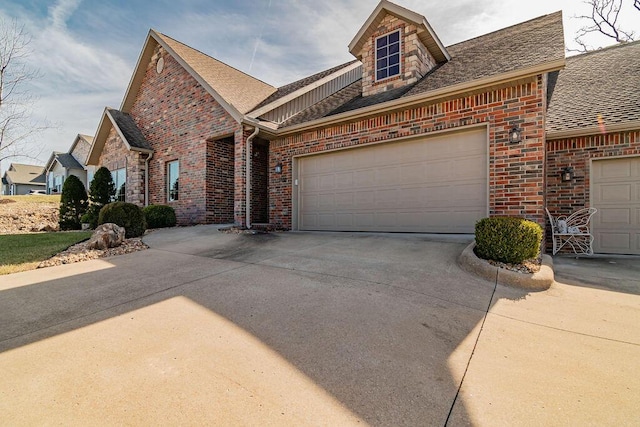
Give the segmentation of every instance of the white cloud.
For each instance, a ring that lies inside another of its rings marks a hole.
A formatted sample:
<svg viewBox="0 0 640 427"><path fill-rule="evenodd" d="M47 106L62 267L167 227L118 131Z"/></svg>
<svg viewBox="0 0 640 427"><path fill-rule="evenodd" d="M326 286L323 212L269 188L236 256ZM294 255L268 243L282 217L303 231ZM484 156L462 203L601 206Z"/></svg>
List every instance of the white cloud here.
<svg viewBox="0 0 640 427"><path fill-rule="evenodd" d="M82 0L58 0L54 5L49 8L49 15L50 21L53 26L57 28L62 28L66 27L66 22L73 13L78 7Z"/></svg>

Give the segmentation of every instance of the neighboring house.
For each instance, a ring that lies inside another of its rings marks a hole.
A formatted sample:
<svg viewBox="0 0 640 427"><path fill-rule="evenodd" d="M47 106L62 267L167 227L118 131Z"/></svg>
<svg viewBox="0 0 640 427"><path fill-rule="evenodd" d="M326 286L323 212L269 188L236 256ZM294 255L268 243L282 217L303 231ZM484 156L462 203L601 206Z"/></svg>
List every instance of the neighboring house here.
<svg viewBox="0 0 640 427"><path fill-rule="evenodd" d="M37 166L14 163L11 163L8 169L2 177L2 187L4 195L25 195L32 191L41 190L46 190L44 170L42 166Z"/></svg>
<svg viewBox="0 0 640 427"><path fill-rule="evenodd" d="M120 109L105 109L86 163L105 166L125 181L125 200L139 204L169 204L176 209L179 223L232 223L248 227L266 223L280 229L311 230L471 233L478 218L500 215L523 216L545 226L545 207L564 213L597 203L584 188L588 175L610 166L592 159L608 156L631 156L621 163L637 174L640 143L638 136L638 43L634 43L565 60L561 12L557 12L460 43L445 47L423 16L392 3L382 0L348 46L355 60L277 89L154 30L150 31ZM624 229L617 226L605 232L601 223L594 224L600 251L640 253L637 209L626 232L633 244L613 248L602 242ZM598 105L586 92L607 77L608 105ZM609 133L601 135L592 110L574 105L573 93L600 113ZM560 168L573 166L574 182L559 183ZM631 199L608 213L634 210L635 202ZM577 84L573 72L594 77L588 84ZM610 72L612 64L630 79L620 87L619 74ZM630 175L621 185L638 186L638 175ZM598 167L580 169L588 158ZM599 58L596 71L588 58ZM617 116L607 114L621 109L627 111Z"/></svg>
<svg viewBox="0 0 640 427"><path fill-rule="evenodd" d="M45 166L47 194L52 194L61 193L64 182L70 175L76 175L88 190L88 185L91 181L94 168L85 166L87 156L94 138L87 135L78 134L67 153L53 152Z"/></svg>

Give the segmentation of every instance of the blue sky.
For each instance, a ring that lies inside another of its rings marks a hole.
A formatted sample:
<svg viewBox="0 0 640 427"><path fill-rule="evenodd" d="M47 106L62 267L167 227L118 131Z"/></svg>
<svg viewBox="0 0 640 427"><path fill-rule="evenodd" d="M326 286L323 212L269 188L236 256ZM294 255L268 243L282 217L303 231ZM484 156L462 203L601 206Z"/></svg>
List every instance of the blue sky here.
<svg viewBox="0 0 640 427"><path fill-rule="evenodd" d="M44 164L53 150L66 152L78 133L94 134L104 106L119 107L149 29L153 28L275 86L284 84L352 59L346 47L377 4L379 0L324 0L320 2L308 0L171 0L3 0L0 4L0 19L19 21L32 37L29 66L39 70L41 76L33 83L32 92L38 99L33 111L33 120L50 122L52 127L39 135L32 145L38 147L40 164ZM395 0L401 5L424 15L446 46L562 9L564 13L566 45L572 47L573 34L582 23L571 17L589 12L589 8L579 0L542 0L523 2L508 0ZM626 0L622 23L640 34L640 13L631 7L632 0ZM593 39L594 47L612 44L608 39ZM28 159L12 159L16 162L35 163Z"/></svg>

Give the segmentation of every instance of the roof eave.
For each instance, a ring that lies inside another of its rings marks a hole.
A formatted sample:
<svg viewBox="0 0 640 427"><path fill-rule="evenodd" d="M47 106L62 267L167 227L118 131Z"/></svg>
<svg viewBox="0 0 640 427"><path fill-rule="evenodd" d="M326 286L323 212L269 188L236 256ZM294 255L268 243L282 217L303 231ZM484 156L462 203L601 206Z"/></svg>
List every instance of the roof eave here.
<svg viewBox="0 0 640 427"><path fill-rule="evenodd" d="M633 120L626 122L609 125L605 125L604 132L600 126L588 126L575 129L571 129L556 131L546 131L546 141L571 138L593 135L632 131L636 131L640 130L640 120Z"/></svg>
<svg viewBox="0 0 640 427"><path fill-rule="evenodd" d="M108 125L109 125L111 119L105 120L109 107L105 107L102 115L95 135L85 162L86 165L98 165L98 161L101 153L104 147L104 145L108 136L109 129Z"/></svg>
<svg viewBox="0 0 640 427"><path fill-rule="evenodd" d="M415 104L455 95L488 86L497 85L524 78L561 69L565 66L565 58L548 62L502 74L474 80L423 93L393 100L354 110L345 112L280 129L277 134L283 135L295 133L312 128L373 115L382 111L408 107Z"/></svg>

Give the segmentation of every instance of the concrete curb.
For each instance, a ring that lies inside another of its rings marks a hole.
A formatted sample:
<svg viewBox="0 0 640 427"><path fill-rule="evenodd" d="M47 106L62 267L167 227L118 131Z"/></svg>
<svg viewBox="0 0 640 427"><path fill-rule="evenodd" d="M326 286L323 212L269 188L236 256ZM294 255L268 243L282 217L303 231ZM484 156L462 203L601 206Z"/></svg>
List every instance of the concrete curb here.
<svg viewBox="0 0 640 427"><path fill-rule="evenodd" d="M472 243L466 247L458 259L459 265L466 271L491 281L496 281L500 284L523 289L537 291L548 290L554 281L553 263L552 258L548 255L542 255L542 264L539 272L531 274L526 274L508 270L494 266L485 260L478 258L474 252L475 242Z"/></svg>

